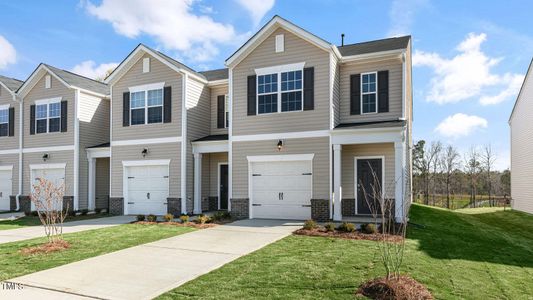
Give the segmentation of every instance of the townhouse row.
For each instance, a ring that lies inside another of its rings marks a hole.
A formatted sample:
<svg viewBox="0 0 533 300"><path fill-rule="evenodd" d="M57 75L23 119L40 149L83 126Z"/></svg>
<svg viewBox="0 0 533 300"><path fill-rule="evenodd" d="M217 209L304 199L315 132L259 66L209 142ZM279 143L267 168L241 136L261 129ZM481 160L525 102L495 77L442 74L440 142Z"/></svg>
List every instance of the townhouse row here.
<svg viewBox="0 0 533 300"><path fill-rule="evenodd" d="M104 208L115 214L195 214L215 210L228 210L238 218L256 218L338 220L370 216L381 196L367 191L379 189L385 198L394 200L396 220L402 220L410 196L412 105L411 78L411 40L409 36L347 45L336 46L276 15L231 56L226 60L224 69L198 72L158 51L141 44L135 48L102 83L44 64L39 65L25 82L0 76L0 210L33 210L28 196L36 179L43 177L65 186L65 202L74 210Z"/></svg>

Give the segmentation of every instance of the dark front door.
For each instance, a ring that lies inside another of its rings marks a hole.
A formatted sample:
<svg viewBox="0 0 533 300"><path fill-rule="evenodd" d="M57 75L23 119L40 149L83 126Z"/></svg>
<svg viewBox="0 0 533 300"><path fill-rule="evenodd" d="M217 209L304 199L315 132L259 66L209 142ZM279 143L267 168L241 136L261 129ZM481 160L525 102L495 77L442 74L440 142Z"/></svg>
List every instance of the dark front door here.
<svg viewBox="0 0 533 300"><path fill-rule="evenodd" d="M380 214L379 197L381 197L382 189L382 159L358 159L357 162L357 214L365 214L370 215L374 213Z"/></svg>
<svg viewBox="0 0 533 300"><path fill-rule="evenodd" d="M220 165L220 175L219 173L220 183L219 181L220 187L219 186L220 192L220 200L219 198L220 204L220 209L228 210L228 165Z"/></svg>

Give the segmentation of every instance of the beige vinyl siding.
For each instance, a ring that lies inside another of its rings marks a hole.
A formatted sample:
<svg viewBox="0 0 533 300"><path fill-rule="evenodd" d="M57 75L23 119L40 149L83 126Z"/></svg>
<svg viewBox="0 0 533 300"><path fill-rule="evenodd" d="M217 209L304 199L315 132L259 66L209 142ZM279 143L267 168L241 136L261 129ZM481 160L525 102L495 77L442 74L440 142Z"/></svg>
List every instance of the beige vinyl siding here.
<svg viewBox="0 0 533 300"><path fill-rule="evenodd" d="M331 55L330 64L331 72L331 76L330 80L333 81L332 87L332 109L333 127L336 127L340 122L340 66L338 60L335 55Z"/></svg>
<svg viewBox="0 0 533 300"><path fill-rule="evenodd" d="M400 59L394 59L392 60L366 63L356 62L345 63L340 66L340 122L345 123L390 120L402 117L402 63ZM368 72L382 71L389 70L389 113L383 113L352 115L350 113L350 75Z"/></svg>
<svg viewBox="0 0 533 300"><path fill-rule="evenodd" d="M14 125L15 129L14 136L10 137L11 136L0 137L0 150L11 150L19 148L19 133L20 127L19 123L20 111L20 104L14 101L12 96L9 90L5 89L4 87L0 85L0 106L3 105L9 104L10 108L14 106L15 116L15 121Z"/></svg>
<svg viewBox="0 0 533 300"><path fill-rule="evenodd" d="M314 154L313 163L313 198L320 199L329 199L329 138L324 138L289 139L284 141L284 146L282 151L278 151L276 147L278 140L259 141L249 142L234 142L232 147L233 153L233 194L233 198L248 198L248 163L247 156L266 155L301 154Z"/></svg>
<svg viewBox="0 0 533 300"><path fill-rule="evenodd" d="M378 144L342 145L342 164L341 168L342 178L342 198L355 198L354 190L355 180L355 162L354 158L357 156L385 156L385 168L384 172L385 178L385 182L384 186L386 190L386 196L390 198L394 198L395 166L394 143L382 143Z"/></svg>
<svg viewBox="0 0 533 300"><path fill-rule="evenodd" d="M213 153L203 154L202 165L202 198L209 197L218 197L218 192L219 170L218 172L219 163L228 163L228 156L227 152L220 152L218 153Z"/></svg>
<svg viewBox="0 0 533 300"><path fill-rule="evenodd" d="M181 100L182 94L182 78L181 74L173 70L148 54L144 54L112 87L112 114L112 128L113 132L112 135L113 141L171 137L181 136L181 118L182 104ZM163 123L127 126L123 127L123 92L129 92L130 87L155 83L164 82L166 86L171 86L172 90L172 123ZM142 71L143 58L150 57L150 72L144 74Z"/></svg>
<svg viewBox="0 0 533 300"><path fill-rule="evenodd" d="M79 105L79 208L83 209L88 207L88 162L86 148L109 142L109 124L110 104L109 100L107 100L80 92Z"/></svg>
<svg viewBox="0 0 533 300"><path fill-rule="evenodd" d="M187 100L186 104L187 112L187 153L186 157L187 171L187 210L191 212L193 208L194 186L194 161L192 151L192 145L190 142L205 136L209 135L210 129L210 121L205 117L210 115L210 92L208 87L204 84L190 78L187 82Z"/></svg>
<svg viewBox="0 0 533 300"><path fill-rule="evenodd" d="M217 126L218 116L217 111L218 113L218 101L217 97L220 95L228 95L228 88L227 84L223 84L225 85L220 85L211 87L211 113L210 117L211 121L211 135L228 134L228 128L218 128Z"/></svg>
<svg viewBox="0 0 533 300"><path fill-rule="evenodd" d="M12 173L12 195L17 195L19 191L18 185L19 179L19 154L2 154L4 155L0 155L0 166L13 166Z"/></svg>
<svg viewBox="0 0 533 300"><path fill-rule="evenodd" d="M329 53L281 28L275 31L268 37L233 69L233 135L266 134L270 133L324 130L329 128L330 108L329 77L330 57ZM296 63L305 62L305 67L314 67L314 110L307 111L265 114L251 116L247 116L247 76L256 74L254 69ZM279 34L284 34L285 46L284 52L275 53L275 36Z"/></svg>
<svg viewBox="0 0 533 300"><path fill-rule="evenodd" d="M51 74L51 88L47 89L45 87L45 76L50 73L44 73L44 74L31 89L23 100L24 104L24 133L23 135L25 148L44 147L60 146L73 145L74 143L75 90L68 88L59 81ZM68 120L67 125L67 132L44 133L40 134L30 135L30 106L35 104L35 101L43 99L55 98L58 97L62 97L62 101L68 101L68 112L67 116Z"/></svg>
<svg viewBox="0 0 533 300"><path fill-rule="evenodd" d="M95 178L96 176L95 185L95 208L108 208L109 186L109 170L110 158L97 158L96 161L96 170Z"/></svg>
<svg viewBox="0 0 533 300"><path fill-rule="evenodd" d="M65 196L73 196L74 176L73 168L74 166L73 162L74 160L74 151L59 151L49 152L49 158L45 163L42 158L43 153L27 153L23 154L23 195L29 195L31 191L31 187L34 181L30 178L30 165L37 164L61 164L66 163L65 174Z"/></svg>
<svg viewBox="0 0 533 300"><path fill-rule="evenodd" d="M532 74L529 73L526 77L519 97L510 122L511 132L511 192L513 209L527 212L533 214L533 184L532 184L533 170L533 82Z"/></svg>
<svg viewBox="0 0 533 300"><path fill-rule="evenodd" d="M123 197L123 168L122 161L161 160L170 159L170 164L169 183L170 187L169 192L170 197L179 198L180 196L180 159L181 147L180 143L167 143L163 144L159 144L127 146L115 146L111 147L111 197ZM144 159L141 154L144 149L148 149L148 155Z"/></svg>

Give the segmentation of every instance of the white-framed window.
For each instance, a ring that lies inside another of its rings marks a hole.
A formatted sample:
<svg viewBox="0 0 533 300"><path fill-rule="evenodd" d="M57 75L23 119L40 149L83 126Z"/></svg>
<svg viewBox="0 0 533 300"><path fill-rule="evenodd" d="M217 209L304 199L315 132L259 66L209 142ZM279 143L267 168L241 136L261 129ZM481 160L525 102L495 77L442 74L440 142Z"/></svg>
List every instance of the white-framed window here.
<svg viewBox="0 0 533 300"><path fill-rule="evenodd" d="M0 137L5 137L9 135L9 107L5 106L7 107L0 107Z"/></svg>
<svg viewBox="0 0 533 300"><path fill-rule="evenodd" d="M225 104L224 108L225 110L224 112L225 120L224 122L225 128L229 128L229 109L230 105L229 103L229 99L228 95L225 95Z"/></svg>
<svg viewBox="0 0 533 300"><path fill-rule="evenodd" d="M138 125L158 123L163 123L163 88L159 88L157 89L143 90L130 93L130 113L131 125Z"/></svg>
<svg viewBox="0 0 533 300"><path fill-rule="evenodd" d="M298 70L284 71L276 73L260 75L257 76L257 114L263 114L280 112L301 111L303 107L303 69Z"/></svg>
<svg viewBox="0 0 533 300"><path fill-rule="evenodd" d="M361 108L362 114L373 113L377 113L377 72L372 72L368 73L361 73Z"/></svg>
<svg viewBox="0 0 533 300"><path fill-rule="evenodd" d="M36 102L35 109L35 115L36 125L35 131L37 134L59 132L61 131L61 104L60 100L55 100L53 101Z"/></svg>

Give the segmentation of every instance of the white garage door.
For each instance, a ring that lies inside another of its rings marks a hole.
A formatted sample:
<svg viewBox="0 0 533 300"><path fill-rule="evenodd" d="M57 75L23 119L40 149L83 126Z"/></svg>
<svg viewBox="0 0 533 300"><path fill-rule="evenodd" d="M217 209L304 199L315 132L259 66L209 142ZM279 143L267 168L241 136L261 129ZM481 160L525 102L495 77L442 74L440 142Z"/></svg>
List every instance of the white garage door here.
<svg viewBox="0 0 533 300"><path fill-rule="evenodd" d="M254 162L251 164L252 172L251 182L252 186L252 218L258 218L286 219L305 220L311 218L311 213L310 200L312 197L312 161L284 161L282 162Z"/></svg>
<svg viewBox="0 0 533 300"><path fill-rule="evenodd" d="M10 210L10 195L12 195L12 171L10 170L0 170L0 211Z"/></svg>
<svg viewBox="0 0 533 300"><path fill-rule="evenodd" d="M167 213L167 199L169 195L169 189L168 166L137 166L127 167L127 180L128 192L127 196L128 214L148 214L163 215Z"/></svg>
<svg viewBox="0 0 533 300"><path fill-rule="evenodd" d="M32 171L33 179L33 183L31 188L33 189L35 185L39 184L39 178L43 178L53 183L57 187L61 187L65 188L64 184L65 180L65 168L59 168L57 169L33 169ZM54 202L57 206L56 209L61 209L61 199L55 199ZM35 206L32 201L31 207L32 205L32 210L35 210Z"/></svg>

